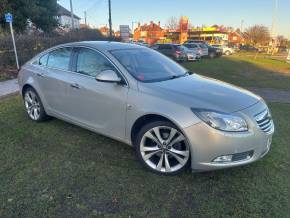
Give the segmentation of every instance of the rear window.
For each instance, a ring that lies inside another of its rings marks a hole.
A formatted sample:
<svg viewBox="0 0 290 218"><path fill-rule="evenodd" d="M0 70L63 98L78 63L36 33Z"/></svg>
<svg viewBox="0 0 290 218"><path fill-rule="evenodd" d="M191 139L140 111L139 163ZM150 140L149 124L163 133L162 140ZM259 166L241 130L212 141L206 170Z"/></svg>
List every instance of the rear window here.
<svg viewBox="0 0 290 218"><path fill-rule="evenodd" d="M47 62L47 66L63 70L69 70L69 68L70 58L72 50L71 48L59 48L61 49L57 49L49 53L48 61Z"/></svg>
<svg viewBox="0 0 290 218"><path fill-rule="evenodd" d="M171 45L165 44L161 44L160 46L159 44L159 49L170 49L173 47Z"/></svg>
<svg viewBox="0 0 290 218"><path fill-rule="evenodd" d="M176 46L173 46L175 50L178 50L179 51L184 49L179 45L174 45Z"/></svg>
<svg viewBox="0 0 290 218"><path fill-rule="evenodd" d="M199 47L195 44L186 44L182 45L188 48L195 48Z"/></svg>
<svg viewBox="0 0 290 218"><path fill-rule="evenodd" d="M208 47L204 44L199 44L201 48L206 48Z"/></svg>

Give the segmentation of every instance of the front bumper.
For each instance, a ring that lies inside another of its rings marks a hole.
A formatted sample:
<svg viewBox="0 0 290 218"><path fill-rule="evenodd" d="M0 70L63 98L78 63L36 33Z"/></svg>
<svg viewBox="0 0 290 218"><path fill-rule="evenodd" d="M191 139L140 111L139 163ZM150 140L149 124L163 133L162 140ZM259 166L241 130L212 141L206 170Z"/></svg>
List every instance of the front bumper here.
<svg viewBox="0 0 290 218"><path fill-rule="evenodd" d="M256 161L266 155L270 149L270 147L272 140L272 136L274 132L274 125L273 130L269 133L266 133L261 130L257 124L254 117L257 113L265 109L266 105L260 102L251 107L236 113L244 117L247 121L249 127L249 131L237 133L223 132L215 129L202 122L184 129L184 131L191 148L191 166L193 171L207 171L243 165ZM230 162L214 162L213 160L220 156L229 155L239 155L247 152L252 154L249 156L245 156L245 159L234 160Z"/></svg>
<svg viewBox="0 0 290 218"><path fill-rule="evenodd" d="M189 61L193 61L198 59L197 55L191 54L187 54L187 60Z"/></svg>

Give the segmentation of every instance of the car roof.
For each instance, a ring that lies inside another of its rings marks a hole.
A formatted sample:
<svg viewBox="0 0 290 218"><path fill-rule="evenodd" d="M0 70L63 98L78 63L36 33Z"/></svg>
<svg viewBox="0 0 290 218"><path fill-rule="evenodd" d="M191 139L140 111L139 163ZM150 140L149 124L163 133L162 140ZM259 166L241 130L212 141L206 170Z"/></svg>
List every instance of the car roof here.
<svg viewBox="0 0 290 218"><path fill-rule="evenodd" d="M106 51L124 49L140 48L144 48L145 47L136 44L119 42L109 41L84 41L80 42L76 42L68 43L56 46L55 48L65 46L82 46L89 47L97 49L101 51Z"/></svg>

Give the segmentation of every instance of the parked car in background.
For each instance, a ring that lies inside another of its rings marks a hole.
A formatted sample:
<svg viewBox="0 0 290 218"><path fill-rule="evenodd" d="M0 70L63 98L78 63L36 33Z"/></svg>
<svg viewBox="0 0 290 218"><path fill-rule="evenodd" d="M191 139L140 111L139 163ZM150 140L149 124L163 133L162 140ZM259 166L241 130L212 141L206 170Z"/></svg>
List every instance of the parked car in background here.
<svg viewBox="0 0 290 218"><path fill-rule="evenodd" d="M195 53L200 57L202 56L202 50L199 44L197 43L186 43L182 44L182 45Z"/></svg>
<svg viewBox="0 0 290 218"><path fill-rule="evenodd" d="M188 40L183 43L198 43L207 44L207 42L202 40Z"/></svg>
<svg viewBox="0 0 290 218"><path fill-rule="evenodd" d="M258 48L255 47L250 45L241 45L239 49L241 50L239 51L251 51L258 52L259 51Z"/></svg>
<svg viewBox="0 0 290 218"><path fill-rule="evenodd" d="M212 45L212 46L217 48L222 49L222 53L225 55L230 55L235 53L235 50L232 48L228 46L224 45L220 45L214 44L216 45Z"/></svg>
<svg viewBox="0 0 290 218"><path fill-rule="evenodd" d="M203 43L196 43L200 46L201 50L201 56L203 57L207 57L209 54L209 49L207 44Z"/></svg>
<svg viewBox="0 0 290 218"><path fill-rule="evenodd" d="M185 43L182 45L188 48L188 49L197 50L197 51L200 56L200 57L204 57L208 56L208 48L206 44L204 43L199 43L191 42L187 42L189 43Z"/></svg>
<svg viewBox="0 0 290 218"><path fill-rule="evenodd" d="M189 49L186 47L182 45L181 44L181 49L186 53L187 57L187 61L193 61L200 60L200 55L194 50Z"/></svg>
<svg viewBox="0 0 290 218"><path fill-rule="evenodd" d="M125 143L134 147L138 158L142 164L155 173L170 175L179 173L190 165L193 171L208 171L244 165L258 160L263 157L269 152L274 130L274 125L270 111L263 99L255 94L227 83L190 73L185 68L156 51L145 47L127 43L107 42L95 42L91 41L63 44L44 51L26 63L19 72L18 79L20 91L28 117L35 122L43 121L50 116L58 118ZM108 154L107 161L112 158Z"/></svg>
<svg viewBox="0 0 290 218"><path fill-rule="evenodd" d="M179 44L155 44L150 47L151 48L169 57L178 62L188 61L187 60L187 55L186 53Z"/></svg>
<svg viewBox="0 0 290 218"><path fill-rule="evenodd" d="M215 47L208 45L203 44L208 48L208 57L211 58L219 57L223 54L223 50L220 48Z"/></svg>
<svg viewBox="0 0 290 218"><path fill-rule="evenodd" d="M130 40L129 43L135 44L147 47L149 47L149 44L146 42L142 40L137 40L139 41L134 40Z"/></svg>

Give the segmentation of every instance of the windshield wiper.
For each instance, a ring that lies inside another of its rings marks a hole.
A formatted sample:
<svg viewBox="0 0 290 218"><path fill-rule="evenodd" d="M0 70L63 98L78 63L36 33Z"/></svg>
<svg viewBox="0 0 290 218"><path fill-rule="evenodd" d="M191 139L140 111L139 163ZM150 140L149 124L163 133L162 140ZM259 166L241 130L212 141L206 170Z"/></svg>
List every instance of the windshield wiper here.
<svg viewBox="0 0 290 218"><path fill-rule="evenodd" d="M169 78L169 80L175 79L178 78L187 76L192 74L192 72L188 71L183 74L179 75L174 75Z"/></svg>

